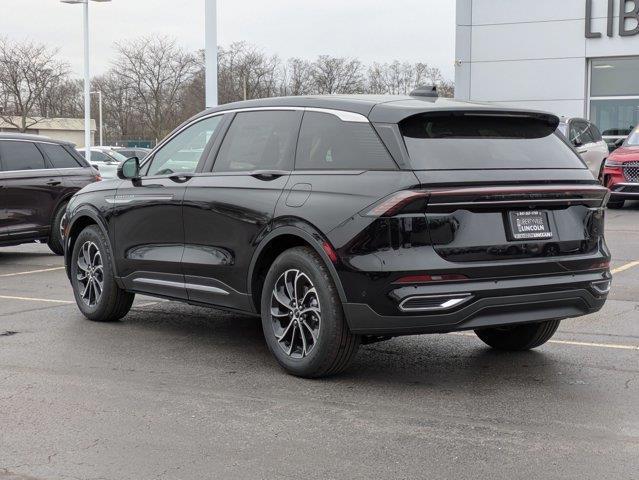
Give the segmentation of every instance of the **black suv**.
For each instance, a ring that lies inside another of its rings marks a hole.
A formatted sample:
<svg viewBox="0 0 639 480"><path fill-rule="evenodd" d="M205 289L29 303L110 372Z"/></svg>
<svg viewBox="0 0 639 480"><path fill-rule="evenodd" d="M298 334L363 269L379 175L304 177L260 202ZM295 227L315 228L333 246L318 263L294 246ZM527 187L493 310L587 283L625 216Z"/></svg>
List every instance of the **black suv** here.
<svg viewBox="0 0 639 480"><path fill-rule="evenodd" d="M77 153L72 144L34 135L0 133L0 246L8 246L34 242L46 242L54 253L62 256L63 250L61 231L61 224L68 200L83 187L99 179L98 173L85 162Z"/></svg>
<svg viewBox="0 0 639 480"><path fill-rule="evenodd" d="M610 288L609 255L603 236L606 189L600 186L566 140L554 133L560 120L552 114L497 108L423 96L276 98L232 104L206 111L180 126L141 163L131 158L119 166L119 179L88 186L70 201L66 231L66 266L80 311L92 321L114 321L127 315L136 292L261 316L266 343L279 363L289 372L299 376L316 377L337 373L350 363L359 345L402 335L472 330L487 344L498 349L523 350L540 346L553 335L562 319L595 312L603 306Z"/></svg>

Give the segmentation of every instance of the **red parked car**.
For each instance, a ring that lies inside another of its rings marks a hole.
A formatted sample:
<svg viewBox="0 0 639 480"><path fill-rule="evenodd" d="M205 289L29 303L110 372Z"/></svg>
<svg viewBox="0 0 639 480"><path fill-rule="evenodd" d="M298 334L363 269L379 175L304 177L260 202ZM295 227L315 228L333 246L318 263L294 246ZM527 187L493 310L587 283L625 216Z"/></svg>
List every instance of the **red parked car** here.
<svg viewBox="0 0 639 480"><path fill-rule="evenodd" d="M608 204L608 208L621 208L626 200L635 199L639 199L639 125L629 136L625 141L622 146L610 154L604 165L601 175L602 183L611 190L611 198Z"/></svg>

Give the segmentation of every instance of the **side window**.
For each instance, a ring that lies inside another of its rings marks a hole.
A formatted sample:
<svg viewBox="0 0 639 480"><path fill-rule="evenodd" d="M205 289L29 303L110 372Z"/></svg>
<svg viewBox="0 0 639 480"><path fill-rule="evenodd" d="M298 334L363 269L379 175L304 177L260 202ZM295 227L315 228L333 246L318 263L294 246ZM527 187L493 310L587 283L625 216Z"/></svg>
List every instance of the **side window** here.
<svg viewBox="0 0 639 480"><path fill-rule="evenodd" d="M299 170L393 170L398 168L370 124L366 123L345 122L333 115L327 113L305 112L303 120L298 145L295 168Z"/></svg>
<svg viewBox="0 0 639 480"><path fill-rule="evenodd" d="M91 161L102 162L109 162L111 159L105 154L101 152L97 151L91 151Z"/></svg>
<svg viewBox="0 0 639 480"><path fill-rule="evenodd" d="M590 132L594 142L598 142L603 141L603 139L602 135L596 125L592 124L590 124Z"/></svg>
<svg viewBox="0 0 639 480"><path fill-rule="evenodd" d="M71 154L60 145L48 144L39 144L40 149L44 152L54 168L77 168L81 166L79 164Z"/></svg>
<svg viewBox="0 0 639 480"><path fill-rule="evenodd" d="M575 145L584 145L595 141L591 135L589 126L586 122L575 121L571 123L570 134L570 141Z"/></svg>
<svg viewBox="0 0 639 480"><path fill-rule="evenodd" d="M202 120L179 133L161 148L153 157L147 171L147 176L164 175L170 175L174 173L191 173L195 171L205 148L207 144L215 132L221 121L223 116L219 115Z"/></svg>
<svg viewBox="0 0 639 480"><path fill-rule="evenodd" d="M21 141L2 141L0 144L0 154L4 171L31 170L42 169L46 168L44 158L38 149L33 143Z"/></svg>
<svg viewBox="0 0 639 480"><path fill-rule="evenodd" d="M221 146L212 171L223 172L265 170L282 170L287 171L292 170L295 145L297 137L299 121L299 111L257 111L237 114L227 133Z"/></svg>

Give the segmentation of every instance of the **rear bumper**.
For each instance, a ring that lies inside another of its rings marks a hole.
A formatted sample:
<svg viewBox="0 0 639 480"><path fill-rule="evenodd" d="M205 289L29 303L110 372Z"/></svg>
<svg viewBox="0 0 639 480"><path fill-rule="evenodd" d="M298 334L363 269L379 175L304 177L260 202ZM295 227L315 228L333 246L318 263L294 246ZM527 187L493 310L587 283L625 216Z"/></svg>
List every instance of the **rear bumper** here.
<svg viewBox="0 0 639 480"><path fill-rule="evenodd" d="M403 314L398 310L398 315L380 315L370 305L359 303L348 303L343 306L350 328L354 333L369 335L404 335L428 333L442 333L482 328L576 317L596 312L602 308L607 298L607 294L601 295L592 288L592 283L610 279L610 273L606 271L555 276L546 279L537 277L530 279L523 278L500 282L466 282L456 285L452 293L463 291L470 293L473 298L456 309L444 312Z"/></svg>
<svg viewBox="0 0 639 480"><path fill-rule="evenodd" d="M639 183L630 183L625 182L621 183L617 183L610 186L611 194L611 198L618 199L635 199L639 198Z"/></svg>

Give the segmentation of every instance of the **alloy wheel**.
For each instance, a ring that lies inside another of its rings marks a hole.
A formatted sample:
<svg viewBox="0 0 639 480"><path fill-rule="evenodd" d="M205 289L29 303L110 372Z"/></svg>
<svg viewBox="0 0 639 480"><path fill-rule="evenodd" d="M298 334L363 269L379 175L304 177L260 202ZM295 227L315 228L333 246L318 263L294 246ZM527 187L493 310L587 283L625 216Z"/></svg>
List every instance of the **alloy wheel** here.
<svg viewBox="0 0 639 480"><path fill-rule="evenodd" d="M293 358L305 358L317 344L321 323L321 312L319 299L317 291L309 277L298 269L290 269L283 273L276 282L271 295L271 322L278 344L285 354Z"/></svg>
<svg viewBox="0 0 639 480"><path fill-rule="evenodd" d="M88 241L81 246L77 261L78 271L76 276L80 295L84 303L90 307L94 307L99 301L103 292L104 278L104 272L100 250L94 242Z"/></svg>

